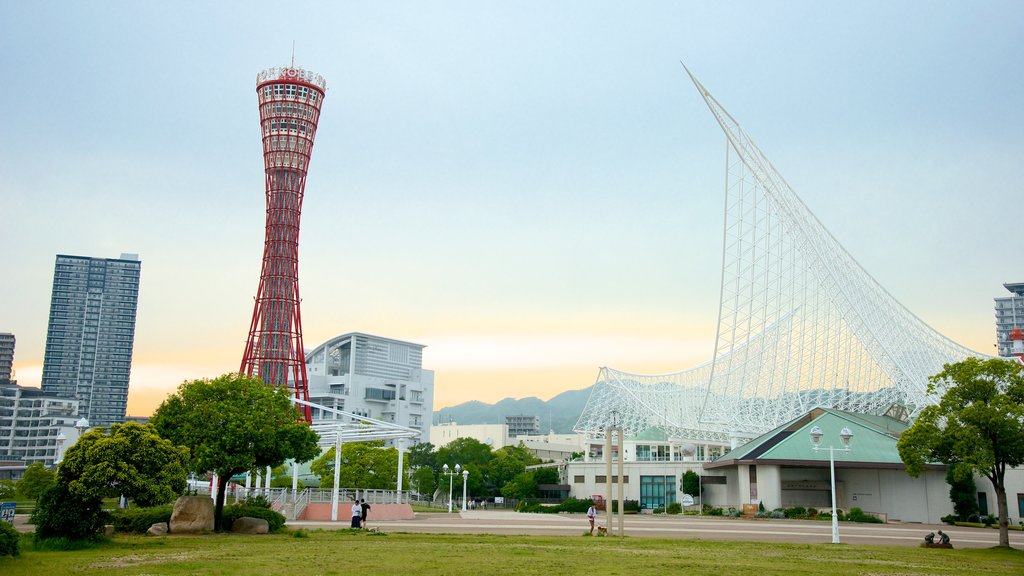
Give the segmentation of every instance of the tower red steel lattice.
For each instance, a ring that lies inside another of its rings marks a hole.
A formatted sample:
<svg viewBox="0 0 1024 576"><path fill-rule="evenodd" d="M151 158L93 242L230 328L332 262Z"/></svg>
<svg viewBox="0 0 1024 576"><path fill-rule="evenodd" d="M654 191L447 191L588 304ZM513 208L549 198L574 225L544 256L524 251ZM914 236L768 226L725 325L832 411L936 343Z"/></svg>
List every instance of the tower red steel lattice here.
<svg viewBox="0 0 1024 576"><path fill-rule="evenodd" d="M261 273L247 342L239 371L249 376L258 375L267 385L288 386L298 399L308 401L308 387L302 335L298 275L298 242L303 194L309 162L326 85L322 76L293 66L265 70L256 76L265 166L266 192L266 231ZM310 420L309 406L301 406L305 419Z"/></svg>

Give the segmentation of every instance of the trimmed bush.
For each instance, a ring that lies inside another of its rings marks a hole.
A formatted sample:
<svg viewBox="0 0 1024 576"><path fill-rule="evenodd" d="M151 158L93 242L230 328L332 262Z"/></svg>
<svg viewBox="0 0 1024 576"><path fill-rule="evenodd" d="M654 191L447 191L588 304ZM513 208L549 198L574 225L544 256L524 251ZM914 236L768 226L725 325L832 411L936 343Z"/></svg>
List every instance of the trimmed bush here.
<svg viewBox="0 0 1024 576"><path fill-rule="evenodd" d="M667 512L670 514L680 514L682 511L682 507L681 503L677 502L673 502L669 504Z"/></svg>
<svg viewBox="0 0 1024 576"><path fill-rule="evenodd" d="M89 500L77 497L70 493L66 485L59 483L43 493L31 518L36 527L36 540L43 540L54 538L61 538L69 540L99 540L109 514L101 510L101 500Z"/></svg>
<svg viewBox="0 0 1024 576"><path fill-rule="evenodd" d="M281 514L270 509L259 506L239 506L228 506L223 509L222 520L222 525L225 530L229 530L235 520L245 516L267 520L270 532L275 532L284 526L285 522L285 517Z"/></svg>
<svg viewBox="0 0 1024 576"><path fill-rule="evenodd" d="M807 513L807 509L801 506L796 506L785 509L785 516L789 518L795 518L804 517Z"/></svg>
<svg viewBox="0 0 1024 576"><path fill-rule="evenodd" d="M782 519L787 518L787 514L783 511L777 510L773 510L773 511L769 513L769 517L775 519Z"/></svg>
<svg viewBox="0 0 1024 576"><path fill-rule="evenodd" d="M173 511L173 505L165 505L146 508L137 508L115 511L112 515L112 522L117 532L136 533L145 534L154 523L169 522Z"/></svg>
<svg viewBox="0 0 1024 576"><path fill-rule="evenodd" d="M20 535L13 525L0 520L0 557L9 556L19 556L19 543Z"/></svg>
<svg viewBox="0 0 1024 576"><path fill-rule="evenodd" d="M657 507L652 510L653 515L654 514L663 514L665 511L665 509L661 507Z"/></svg>

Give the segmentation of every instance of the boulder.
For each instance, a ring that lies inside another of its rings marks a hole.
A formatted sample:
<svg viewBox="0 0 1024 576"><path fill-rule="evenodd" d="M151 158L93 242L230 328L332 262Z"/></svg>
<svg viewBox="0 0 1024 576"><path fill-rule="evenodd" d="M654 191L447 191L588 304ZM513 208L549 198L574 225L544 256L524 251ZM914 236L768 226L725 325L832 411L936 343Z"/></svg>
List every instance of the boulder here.
<svg viewBox="0 0 1024 576"><path fill-rule="evenodd" d="M155 523L147 530L147 535L156 536L162 536L167 534L169 529L168 524L169 523L163 522L159 523Z"/></svg>
<svg viewBox="0 0 1024 576"><path fill-rule="evenodd" d="M175 502L169 525L169 532L177 534L210 531L214 530L215 512L214 502L207 496L181 496Z"/></svg>
<svg viewBox="0 0 1024 576"><path fill-rule="evenodd" d="M267 534L269 531L269 525L268 520L244 516L236 519L231 528L232 532L246 534Z"/></svg>

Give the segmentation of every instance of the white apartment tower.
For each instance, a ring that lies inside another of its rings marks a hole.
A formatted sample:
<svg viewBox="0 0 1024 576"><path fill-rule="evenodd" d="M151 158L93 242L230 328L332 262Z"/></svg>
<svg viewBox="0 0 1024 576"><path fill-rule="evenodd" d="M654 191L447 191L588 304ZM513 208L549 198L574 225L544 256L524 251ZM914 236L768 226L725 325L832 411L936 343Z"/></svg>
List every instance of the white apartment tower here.
<svg viewBox="0 0 1024 576"><path fill-rule="evenodd" d="M310 401L323 406L420 430L419 442L429 442L433 397L434 372L422 368L423 345L355 332L341 335L331 339L306 354L306 363ZM312 415L314 421L332 417L314 408Z"/></svg>

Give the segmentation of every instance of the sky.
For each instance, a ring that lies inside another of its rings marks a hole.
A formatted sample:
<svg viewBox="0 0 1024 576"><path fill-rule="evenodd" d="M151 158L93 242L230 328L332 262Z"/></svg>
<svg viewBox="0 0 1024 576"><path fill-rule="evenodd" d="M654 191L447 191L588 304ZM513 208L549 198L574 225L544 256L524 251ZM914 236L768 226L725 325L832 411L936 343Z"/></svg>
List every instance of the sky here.
<svg viewBox="0 0 1024 576"><path fill-rule="evenodd" d="M357 331L424 344L424 367L435 371L435 409L468 401L553 395L593 384L601 365L644 374L687 369L712 357L718 308L724 181L724 137L679 64L682 60L732 114L831 233L900 302L941 333L980 352L995 353L993 298L1007 294L1001 284L1024 281L1020 231L1024 187L1024 3L1018 2L450 2L0 2L0 64L7 72L0 86L0 263L0 331L16 334L15 370L19 384L37 386L41 375L55 254L113 257L138 252L142 269L128 414L147 415L183 381L238 370L249 325L262 257L265 199L255 80L258 71L290 63L294 41L294 63L325 76L328 85L305 191L300 242L300 282L305 346L311 349L335 335Z"/></svg>

